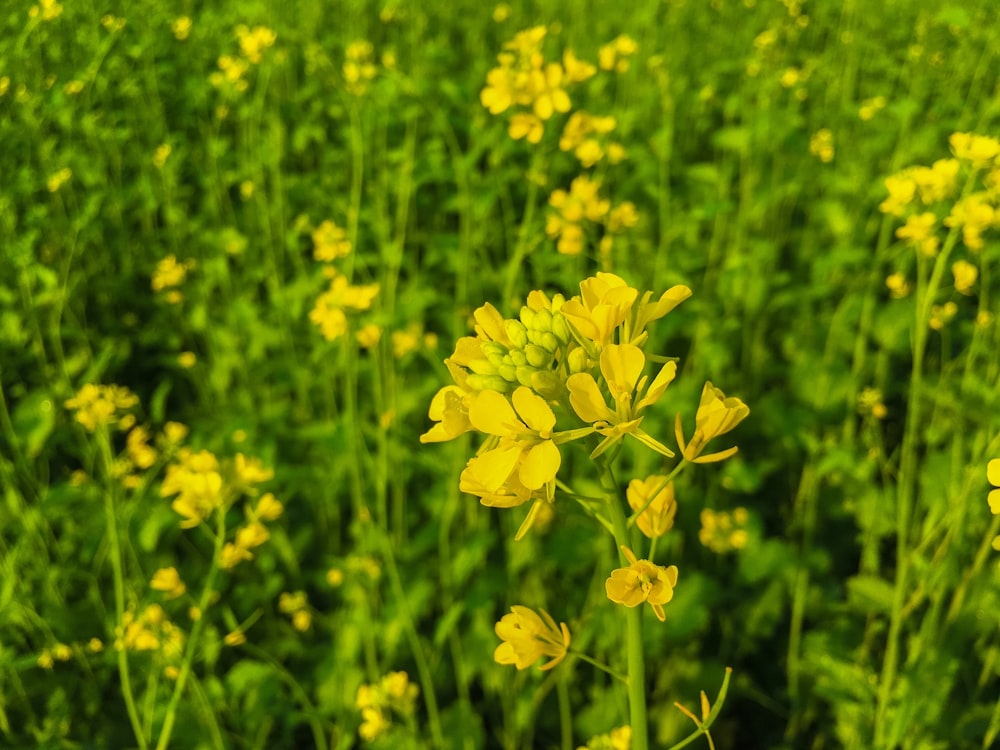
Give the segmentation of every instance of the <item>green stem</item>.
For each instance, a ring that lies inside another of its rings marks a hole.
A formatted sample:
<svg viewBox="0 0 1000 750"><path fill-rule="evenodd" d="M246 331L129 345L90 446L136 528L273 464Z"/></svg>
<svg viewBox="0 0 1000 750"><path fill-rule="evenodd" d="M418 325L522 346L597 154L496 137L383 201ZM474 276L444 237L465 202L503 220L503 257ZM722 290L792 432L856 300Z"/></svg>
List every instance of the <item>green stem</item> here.
<svg viewBox="0 0 1000 750"><path fill-rule="evenodd" d="M123 620L125 608L124 582L122 557L115 503L116 481L112 473L113 460L109 436L105 427L101 425L97 435L103 466L105 485L105 509L112 567L115 602L116 633L121 633L124 641L124 624ZM130 675L126 645L122 642L121 647L117 651L117 660L123 695L130 723L139 746L143 750L148 746L136 705Z"/></svg>
<svg viewBox="0 0 1000 750"><path fill-rule="evenodd" d="M182 663L173 692L169 701L162 729L155 750L166 750L169 744L179 704L188 678L191 672L194 656L206 619L206 612L209 607L215 579L219 570L220 558L226 536L225 521L225 505L216 511L217 520L214 549L211 566L198 602L199 617L195 622L188 639Z"/></svg>
<svg viewBox="0 0 1000 750"><path fill-rule="evenodd" d="M632 750L648 750L648 725L645 682L645 668L642 633L643 607L626 608L627 685L629 702L630 722L632 733ZM631 548L627 519L624 512L623 501L618 490L609 459L598 460L601 470L601 482L612 521L616 545L618 546L620 559L626 562L621 550L623 546Z"/></svg>
<svg viewBox="0 0 1000 750"><path fill-rule="evenodd" d="M692 734L670 747L668 750L680 750L698 738L703 735L707 735L710 728L720 713L726 698L730 678L732 671L731 667L726 667L726 671L723 683L709 714Z"/></svg>
<svg viewBox="0 0 1000 750"><path fill-rule="evenodd" d="M574 656L588 663L625 684L629 683L627 677L609 667L586 654L571 648L569 650Z"/></svg>

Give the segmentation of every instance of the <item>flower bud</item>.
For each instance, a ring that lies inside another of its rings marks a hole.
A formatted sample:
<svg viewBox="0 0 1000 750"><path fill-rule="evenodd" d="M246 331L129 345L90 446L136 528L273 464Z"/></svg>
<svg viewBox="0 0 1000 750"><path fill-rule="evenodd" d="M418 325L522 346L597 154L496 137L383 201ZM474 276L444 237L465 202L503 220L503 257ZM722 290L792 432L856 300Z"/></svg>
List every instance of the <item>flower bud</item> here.
<svg viewBox="0 0 1000 750"><path fill-rule="evenodd" d="M502 393L507 393L513 390L513 386L498 375L486 375L473 373L468 376L466 383L471 389L479 391L487 390L496 391Z"/></svg>
<svg viewBox="0 0 1000 750"><path fill-rule="evenodd" d="M571 374L576 374L586 372L592 367L586 351L583 347L578 347L569 352L567 363Z"/></svg>
<svg viewBox="0 0 1000 750"><path fill-rule="evenodd" d="M473 373L483 375L495 375L498 367L488 360L486 359L475 359L469 362L469 368Z"/></svg>
<svg viewBox="0 0 1000 750"><path fill-rule="evenodd" d="M518 378L516 373L519 368L512 364L502 364L497 370L498 374L506 381L511 383L515 382Z"/></svg>
<svg viewBox="0 0 1000 750"><path fill-rule="evenodd" d="M505 320L505 327L507 335L514 346L520 348L524 346L527 342L527 332L525 327L520 321L512 319Z"/></svg>
<svg viewBox="0 0 1000 750"><path fill-rule="evenodd" d="M529 366L516 367L516 380L522 385L529 387L531 386L532 378L537 371L537 370Z"/></svg>
<svg viewBox="0 0 1000 750"><path fill-rule="evenodd" d="M533 367L539 369L547 367L550 363L552 359L552 353L541 347L530 343L524 348L524 353L527 359L527 363Z"/></svg>

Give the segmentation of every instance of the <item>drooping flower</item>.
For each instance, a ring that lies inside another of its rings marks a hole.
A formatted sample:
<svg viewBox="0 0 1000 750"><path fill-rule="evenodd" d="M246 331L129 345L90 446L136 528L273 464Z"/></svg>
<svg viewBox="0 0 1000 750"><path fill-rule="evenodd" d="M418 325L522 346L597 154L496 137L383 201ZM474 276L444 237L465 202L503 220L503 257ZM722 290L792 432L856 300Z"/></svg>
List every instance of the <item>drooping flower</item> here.
<svg viewBox="0 0 1000 750"><path fill-rule="evenodd" d="M706 444L711 440L732 430L749 414L749 409L739 398L726 396L720 389L716 388L708 381L704 386L700 403L696 416L696 428L689 443L685 443L680 415L676 415L675 436L685 460L697 463L709 463L723 460L735 454L739 448L735 447L709 455L701 455Z"/></svg>
<svg viewBox="0 0 1000 750"><path fill-rule="evenodd" d="M606 592L609 599L630 608L638 606L645 602L650 604L656 616L661 622L665 620L665 613L662 605L671 601L678 577L678 568L672 565L668 567L657 565L648 560L639 560L629 548L623 545L621 549L629 563L629 567L615 569L605 583Z"/></svg>
<svg viewBox="0 0 1000 750"><path fill-rule="evenodd" d="M667 477L662 475L652 475L644 480L636 479L631 480L625 493L631 509L639 514L635 518L636 524L644 535L649 538L659 538L672 528L677 511L677 506L673 482L667 482Z"/></svg>
<svg viewBox="0 0 1000 750"><path fill-rule="evenodd" d="M543 671L554 668L564 659L571 642L570 631L565 623L560 623L558 627L552 617L544 610L535 611L525 606L513 605L509 614L504 615L495 627L496 634L503 642L495 649L494 660L499 664L514 664L519 671L534 665L541 657L549 657L549 661L538 668Z"/></svg>
<svg viewBox="0 0 1000 750"><path fill-rule="evenodd" d="M162 591L168 599L173 599L179 597L185 593L186 587L180 577L176 568L171 566L171 567L159 569L154 574L149 585L155 590Z"/></svg>

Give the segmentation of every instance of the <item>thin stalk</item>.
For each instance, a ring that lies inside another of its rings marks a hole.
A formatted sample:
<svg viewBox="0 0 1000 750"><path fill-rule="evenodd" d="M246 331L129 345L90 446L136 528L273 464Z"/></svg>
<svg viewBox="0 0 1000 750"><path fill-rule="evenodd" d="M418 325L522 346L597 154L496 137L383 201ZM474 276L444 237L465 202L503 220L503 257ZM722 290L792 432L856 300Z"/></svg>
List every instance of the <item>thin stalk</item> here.
<svg viewBox="0 0 1000 750"><path fill-rule="evenodd" d="M627 686L629 704L630 724L632 731L632 750L648 750L648 724L645 682L645 667L642 634L643 607L626 608ZM601 481L613 526L615 540L619 550L620 559L624 562L625 558L621 551L622 546L631 547L629 536L627 519L624 512L623 501L618 491L610 461L606 458L598 462L601 468Z"/></svg>
<svg viewBox="0 0 1000 750"><path fill-rule="evenodd" d="M106 428L101 426L98 433L98 441L105 483L105 509L112 567L115 602L116 634L120 632L124 638L124 624L123 620L125 607L124 582L121 545L118 528L115 502L116 486L112 471L113 458L111 452L110 440ZM117 664L122 687L122 693L130 723L139 746L143 750L148 746L136 705L129 668L127 650L123 642L117 653Z"/></svg>

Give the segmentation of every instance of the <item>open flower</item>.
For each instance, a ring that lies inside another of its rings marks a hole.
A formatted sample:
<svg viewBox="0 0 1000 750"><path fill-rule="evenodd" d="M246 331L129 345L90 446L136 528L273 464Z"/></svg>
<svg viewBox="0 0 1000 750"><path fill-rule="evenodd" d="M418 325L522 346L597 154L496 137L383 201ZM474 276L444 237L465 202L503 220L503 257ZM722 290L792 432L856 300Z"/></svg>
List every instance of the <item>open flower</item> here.
<svg viewBox="0 0 1000 750"><path fill-rule="evenodd" d="M666 567L657 565L648 560L638 560L630 549L624 545L620 548L630 564L627 568L615 569L606 581L605 586L607 595L610 600L631 608L646 602L650 604L656 616L661 622L665 620L663 605L672 599L678 576L677 566Z"/></svg>
<svg viewBox="0 0 1000 750"><path fill-rule="evenodd" d="M987 474L989 483L995 488L990 491L988 497L988 501L991 511L995 515L1000 515L1000 458L990 460L987 466Z"/></svg>
<svg viewBox="0 0 1000 750"><path fill-rule="evenodd" d="M548 670L553 668L564 659L570 644L571 638L567 625L562 623L557 627L553 618L544 610L535 611L525 606L515 605L511 607L511 613L504 615L495 627L496 634L503 642L494 651L494 660L499 664L514 664L518 670L526 669L536 663L543 655L551 659L541 666L540 670Z"/></svg>
<svg viewBox="0 0 1000 750"><path fill-rule="evenodd" d="M571 406L582 420L591 424L605 438L592 453L591 457L597 457L628 433L647 446L667 457L674 456L672 451L639 428L644 409L656 402L676 375L676 363L672 361L665 364L647 388L648 376L641 375L647 361L641 349L632 344L614 345L605 345L600 356L600 369L614 403L613 409L608 406L597 382L590 373L577 373L567 378Z"/></svg>
<svg viewBox="0 0 1000 750"><path fill-rule="evenodd" d="M702 456L702 450L709 441L732 430L749 414L749 409L739 398L726 396L720 389L716 388L708 381L704 386L700 404L696 416L696 428L690 442L685 444L683 435L681 417L677 415L675 430L675 436L685 459L695 463L709 463L723 460L735 454L739 448L735 447L726 450Z"/></svg>

